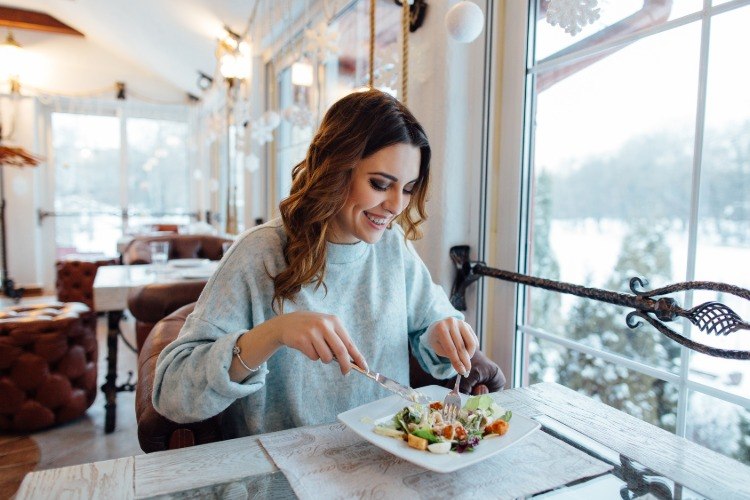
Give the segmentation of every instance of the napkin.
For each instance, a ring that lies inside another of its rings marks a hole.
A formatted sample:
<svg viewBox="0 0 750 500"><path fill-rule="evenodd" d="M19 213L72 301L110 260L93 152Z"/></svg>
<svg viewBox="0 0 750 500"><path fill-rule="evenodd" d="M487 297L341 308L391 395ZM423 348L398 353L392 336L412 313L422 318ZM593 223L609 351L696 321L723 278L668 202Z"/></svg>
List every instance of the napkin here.
<svg viewBox="0 0 750 500"><path fill-rule="evenodd" d="M364 440L341 423L310 427L259 438L261 443L300 498L468 498L517 498L545 491L581 478L596 476L609 470L613 467L539 430L534 432L515 445L483 461L451 473L443 474L429 471L392 455Z"/></svg>

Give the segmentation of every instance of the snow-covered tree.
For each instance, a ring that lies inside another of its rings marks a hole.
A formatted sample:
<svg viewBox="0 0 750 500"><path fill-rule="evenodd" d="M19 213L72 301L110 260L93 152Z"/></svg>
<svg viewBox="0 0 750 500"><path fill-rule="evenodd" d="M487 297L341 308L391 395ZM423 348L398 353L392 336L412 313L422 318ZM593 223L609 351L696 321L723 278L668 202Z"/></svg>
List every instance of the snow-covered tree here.
<svg viewBox="0 0 750 500"><path fill-rule="evenodd" d="M674 430L678 395L675 387L649 376L631 371L623 367L586 354L568 350L562 355L558 373L559 382L639 418L670 430ZM673 370L679 358L679 347L648 325L635 329L628 328L625 323L626 308L582 298L577 300L570 313L566 330L568 337L585 345L624 356L657 367ZM671 263L668 246L660 229L647 221L640 221L631 225L624 239L614 271L604 288L625 292L631 276L648 277L656 287L671 281Z"/></svg>

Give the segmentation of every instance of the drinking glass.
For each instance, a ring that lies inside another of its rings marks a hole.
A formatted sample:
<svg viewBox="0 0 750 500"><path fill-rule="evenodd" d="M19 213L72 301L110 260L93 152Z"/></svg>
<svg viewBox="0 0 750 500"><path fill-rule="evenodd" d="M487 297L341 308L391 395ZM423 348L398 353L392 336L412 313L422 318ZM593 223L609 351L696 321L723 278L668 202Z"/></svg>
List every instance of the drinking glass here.
<svg viewBox="0 0 750 500"><path fill-rule="evenodd" d="M151 251L151 259L152 263L159 269L163 268L168 260L169 250L169 242L165 241L161 241L157 242L150 242L149 246Z"/></svg>

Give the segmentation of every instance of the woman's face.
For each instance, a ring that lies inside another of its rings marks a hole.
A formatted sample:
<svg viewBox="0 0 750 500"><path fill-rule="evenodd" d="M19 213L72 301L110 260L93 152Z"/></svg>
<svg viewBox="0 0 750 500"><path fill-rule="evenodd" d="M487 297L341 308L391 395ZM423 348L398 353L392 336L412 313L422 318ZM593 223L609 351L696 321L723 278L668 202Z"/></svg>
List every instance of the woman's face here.
<svg viewBox="0 0 750 500"><path fill-rule="evenodd" d="M411 199L411 193L418 178L421 156L420 150L416 145L398 143L384 148L359 162L353 170L349 195L343 207L333 219L331 224L332 234L331 241L335 243L355 243L361 240L371 244L378 242L389 223L405 209Z"/></svg>

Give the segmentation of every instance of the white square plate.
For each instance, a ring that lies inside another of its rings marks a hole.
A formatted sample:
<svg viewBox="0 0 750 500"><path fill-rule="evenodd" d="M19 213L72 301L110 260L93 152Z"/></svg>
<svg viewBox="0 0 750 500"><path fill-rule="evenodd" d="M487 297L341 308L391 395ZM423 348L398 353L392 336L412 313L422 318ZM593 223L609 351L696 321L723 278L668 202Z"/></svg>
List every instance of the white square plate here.
<svg viewBox="0 0 750 500"><path fill-rule="evenodd" d="M389 419L410 403L396 394L377 401L363 405L338 415L338 419L357 434L369 442L394 455L429 470L442 473L451 472L476 463L492 456L511 446L541 427L539 423L526 417L513 413L508 432L504 435L483 439L473 451L460 454L453 452L446 454L434 454L428 451L422 451L409 447L405 441L376 434L374 430L375 423ZM449 389L433 385L418 389L432 400L443 401ZM467 395L462 394L462 405L467 400Z"/></svg>

